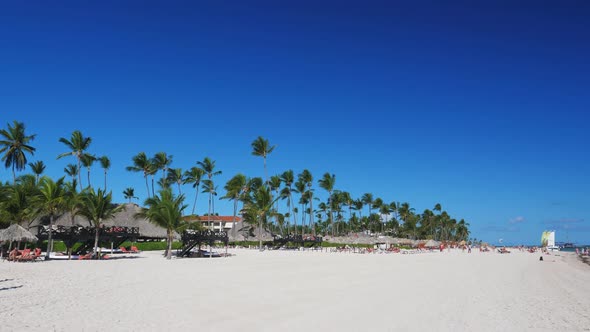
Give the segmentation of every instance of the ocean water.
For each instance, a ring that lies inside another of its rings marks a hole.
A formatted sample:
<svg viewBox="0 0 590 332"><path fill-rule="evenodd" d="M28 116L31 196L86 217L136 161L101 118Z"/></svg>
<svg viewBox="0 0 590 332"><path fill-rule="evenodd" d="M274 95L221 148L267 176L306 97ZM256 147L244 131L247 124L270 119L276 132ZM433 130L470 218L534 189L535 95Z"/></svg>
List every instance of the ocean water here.
<svg viewBox="0 0 590 332"><path fill-rule="evenodd" d="M580 250L581 252L581 250L586 248L590 248L590 244L588 245L577 245L573 248L563 248L559 251L570 252L575 252L576 250L576 248Z"/></svg>

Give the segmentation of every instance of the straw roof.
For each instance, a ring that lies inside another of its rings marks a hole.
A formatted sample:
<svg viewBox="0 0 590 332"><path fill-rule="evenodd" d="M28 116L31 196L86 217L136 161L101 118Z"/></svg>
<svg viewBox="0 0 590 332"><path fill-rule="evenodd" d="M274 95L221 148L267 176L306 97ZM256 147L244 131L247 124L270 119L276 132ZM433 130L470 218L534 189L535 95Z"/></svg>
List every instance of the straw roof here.
<svg viewBox="0 0 590 332"><path fill-rule="evenodd" d="M0 242L20 242L18 241L27 242L35 242L39 239L30 232L18 224L14 224L3 230L0 230Z"/></svg>
<svg viewBox="0 0 590 332"><path fill-rule="evenodd" d="M258 226L251 226L250 224L242 222L237 222L232 229L228 231L228 236L230 241L257 241L259 238L259 230ZM267 230L263 228L261 236L263 241L269 241L273 240L272 234Z"/></svg>
<svg viewBox="0 0 590 332"><path fill-rule="evenodd" d="M141 237L156 238L166 238L166 230L144 218L135 218L135 214L141 211L141 207L135 204L131 204L124 204L124 208L115 214L113 218L107 219L102 222L105 226L138 227L139 231ZM82 226L91 226L90 222L85 218L80 216L74 216L74 221L72 224L71 214L68 212L54 218L54 225L69 226L77 225ZM35 232L40 225L45 225L49 224L49 218L44 217L36 220L32 223L31 228L35 228ZM180 237L176 234L175 239Z"/></svg>
<svg viewBox="0 0 590 332"><path fill-rule="evenodd" d="M438 247L440 246L440 242L430 239L431 240L429 240L425 243L425 247L430 247L428 248L434 247Z"/></svg>

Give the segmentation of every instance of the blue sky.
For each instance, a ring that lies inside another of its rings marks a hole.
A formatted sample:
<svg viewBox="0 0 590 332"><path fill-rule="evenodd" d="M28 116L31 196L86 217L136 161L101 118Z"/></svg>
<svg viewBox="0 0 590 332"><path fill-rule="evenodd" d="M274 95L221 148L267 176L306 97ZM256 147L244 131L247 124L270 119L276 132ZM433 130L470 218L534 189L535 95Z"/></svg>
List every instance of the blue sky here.
<svg viewBox="0 0 590 332"><path fill-rule="evenodd" d="M173 155L173 167L189 168L208 155L224 173L215 180L220 188L238 171L250 176L263 176L262 160L251 155L250 144L259 134L278 146L267 161L270 173L308 168L318 180L326 171L337 175L336 189L347 190L356 198L368 191L386 201L408 202L419 212L439 202L454 218L470 221L473 236L490 242L537 243L544 229L557 229L557 239L590 243L589 184L588 168L590 59L590 4L586 1L502 1L488 2L390 1L334 2L290 1L169 1L65 1L59 2L31 1L0 3L0 125L16 120L25 122L30 133L36 133L36 154L29 160L44 160L49 176L63 176L63 167L72 160L54 158L66 148L57 140L77 129L94 139L89 152L110 157L113 163L109 181L116 200L123 201L122 189L133 186L142 202L146 194L142 175L125 172L132 156L143 150L150 155L162 150ZM231 214L231 204L224 201L216 203L217 212ZM102 184L102 171L96 166L92 174L93 185ZM198 211L206 212L204 195L200 196ZM0 179L10 180L9 170L0 172Z"/></svg>

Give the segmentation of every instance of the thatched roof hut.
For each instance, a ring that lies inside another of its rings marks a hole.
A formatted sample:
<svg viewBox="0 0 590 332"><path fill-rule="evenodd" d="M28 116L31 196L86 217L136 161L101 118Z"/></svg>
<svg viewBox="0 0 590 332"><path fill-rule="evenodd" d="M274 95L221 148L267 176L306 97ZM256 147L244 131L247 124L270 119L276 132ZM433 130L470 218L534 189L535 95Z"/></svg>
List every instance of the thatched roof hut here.
<svg viewBox="0 0 590 332"><path fill-rule="evenodd" d="M258 226L251 226L250 224L243 222L236 222L232 229L228 231L228 236L230 241L255 241L259 239L259 230ZM267 230L263 228L261 236L263 241L269 241L273 240L272 234Z"/></svg>
<svg viewBox="0 0 590 332"><path fill-rule="evenodd" d="M21 226L17 224L13 224L7 228L0 231L0 243L5 242L35 242L39 239L30 232Z"/></svg>
<svg viewBox="0 0 590 332"><path fill-rule="evenodd" d="M103 223L106 226L137 227L139 228L139 233L141 238L147 238L162 239L166 238L166 230L144 218L135 218L135 214L141 211L141 207L135 204L130 203L125 204L123 209L115 214L114 218L104 220ZM54 218L54 225L69 226L77 225L86 227L91 225L89 221L83 217L79 216L74 216L73 221L70 213L67 212ZM31 225L31 230L36 233L38 228L41 225L49 225L49 217L44 217L36 219Z"/></svg>
<svg viewBox="0 0 590 332"><path fill-rule="evenodd" d="M435 248L440 247L440 242L431 239L427 241L424 246L428 248Z"/></svg>

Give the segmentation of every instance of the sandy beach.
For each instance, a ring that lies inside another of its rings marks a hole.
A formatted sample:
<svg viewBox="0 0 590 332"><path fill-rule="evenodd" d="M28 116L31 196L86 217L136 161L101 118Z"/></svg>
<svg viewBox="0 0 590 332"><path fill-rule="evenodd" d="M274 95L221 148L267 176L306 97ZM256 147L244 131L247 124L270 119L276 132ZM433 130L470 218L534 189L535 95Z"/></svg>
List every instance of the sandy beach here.
<svg viewBox="0 0 590 332"><path fill-rule="evenodd" d="M590 266L580 263L572 253L561 253L538 261L540 255L514 251L510 254L485 253L439 252L415 254L365 254L242 250L234 249L232 258L203 258L164 260L159 252L143 252L136 258L105 261L56 261L29 263L0 262L0 331L136 331L141 330L260 331L396 331L400 330L419 331L431 330L444 331L586 331L590 330Z"/></svg>

